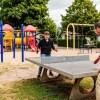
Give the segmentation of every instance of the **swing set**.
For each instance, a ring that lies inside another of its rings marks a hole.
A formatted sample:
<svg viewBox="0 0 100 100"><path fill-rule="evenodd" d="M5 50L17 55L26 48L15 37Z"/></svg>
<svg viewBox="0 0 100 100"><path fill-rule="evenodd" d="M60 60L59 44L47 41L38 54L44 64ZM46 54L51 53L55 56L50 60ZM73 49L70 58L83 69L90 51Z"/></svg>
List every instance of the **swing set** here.
<svg viewBox="0 0 100 100"><path fill-rule="evenodd" d="M71 25L73 30L72 36L73 34L73 52L75 56L75 54L76 48L75 50L76 44L75 45L76 36L76 32L75 27L78 26L82 26L82 37L84 35L83 31L83 27L87 26L92 27L94 27L94 24L82 24L70 23L67 27L67 34L66 32L67 38L66 36L67 42L67 54L69 51L69 29ZM83 42L83 39L82 40ZM79 43L78 44L79 46Z"/></svg>

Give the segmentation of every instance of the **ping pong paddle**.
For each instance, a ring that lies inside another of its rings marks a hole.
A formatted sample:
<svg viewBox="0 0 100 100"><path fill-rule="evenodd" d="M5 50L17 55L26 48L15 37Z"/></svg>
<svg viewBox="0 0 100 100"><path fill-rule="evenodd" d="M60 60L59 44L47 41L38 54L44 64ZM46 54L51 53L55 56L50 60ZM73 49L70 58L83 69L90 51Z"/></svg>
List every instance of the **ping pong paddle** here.
<svg viewBox="0 0 100 100"><path fill-rule="evenodd" d="M100 60L100 55L94 62L94 64L97 64Z"/></svg>

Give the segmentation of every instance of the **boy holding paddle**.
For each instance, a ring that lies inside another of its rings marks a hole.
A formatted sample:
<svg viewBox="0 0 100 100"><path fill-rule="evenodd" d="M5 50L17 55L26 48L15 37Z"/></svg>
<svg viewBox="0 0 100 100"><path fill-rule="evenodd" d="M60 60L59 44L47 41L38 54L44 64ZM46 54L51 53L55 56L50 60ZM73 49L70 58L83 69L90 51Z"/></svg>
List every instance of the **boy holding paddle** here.
<svg viewBox="0 0 100 100"><path fill-rule="evenodd" d="M100 70L99 73L96 84L96 100L100 100ZM95 31L95 32L99 37L100 35L100 22L98 22L94 25ZM98 63L100 60L100 55L94 62L94 64Z"/></svg>

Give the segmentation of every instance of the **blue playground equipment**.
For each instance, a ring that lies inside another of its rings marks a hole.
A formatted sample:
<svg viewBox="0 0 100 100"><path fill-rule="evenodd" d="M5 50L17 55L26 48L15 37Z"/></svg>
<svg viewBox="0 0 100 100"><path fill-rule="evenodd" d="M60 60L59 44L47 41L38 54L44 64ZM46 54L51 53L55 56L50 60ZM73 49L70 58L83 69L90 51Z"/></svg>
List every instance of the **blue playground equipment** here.
<svg viewBox="0 0 100 100"><path fill-rule="evenodd" d="M22 50L21 57L22 55L21 61L24 62L24 26L25 25L21 24L21 33L22 45ZM14 38L13 43L13 58L17 57L16 56L16 42ZM15 37L16 37L16 28L14 26L14 37Z"/></svg>
<svg viewBox="0 0 100 100"><path fill-rule="evenodd" d="M24 26L25 25L21 24L21 31L22 43L22 62L24 62Z"/></svg>
<svg viewBox="0 0 100 100"><path fill-rule="evenodd" d="M1 53L1 43L0 45L0 55Z"/></svg>
<svg viewBox="0 0 100 100"><path fill-rule="evenodd" d="M3 55L3 25L4 24L0 23L0 50L1 62L3 63L4 60ZM21 31L22 45L22 54L21 52L22 56L21 61L24 62L24 26L25 25L21 24ZM16 42L14 37L13 44L13 58L17 57L16 56L16 43L14 42ZM14 26L14 35L16 38L16 28Z"/></svg>
<svg viewBox="0 0 100 100"><path fill-rule="evenodd" d="M5 24L4 27L2 23L0 23L0 52L1 60L2 64L4 60L3 53L3 45L4 47L3 42L3 32L6 31L11 31L9 30L14 31L14 38L12 42L13 48L12 46L13 52L13 58L17 57L16 56L16 39L15 41L16 35L16 27L14 27L14 30L11 26L10 28L12 28L8 30L8 29L7 25L10 26L9 24L6 24L6 26L4 29ZM26 32L26 39L27 39L27 33L28 32L33 32L31 33L35 32L35 40L36 38L36 30L32 25L28 25L28 27L25 31L24 28L24 24L21 24L21 40L22 38L21 42L22 40L21 47L22 47L21 54L21 61L24 62L24 34L25 36L24 32ZM26 41L26 52L28 50L27 45L28 47L28 40L27 40ZM36 39L35 41L35 47L36 47ZM32 46L33 46L33 45L32 44ZM36 49L36 48L35 48L35 49Z"/></svg>
<svg viewBox="0 0 100 100"><path fill-rule="evenodd" d="M15 52L16 54L16 44L15 46L16 42L15 40L16 34L15 30L16 32L16 27L14 27L14 34L13 47L13 58L17 57L16 56Z"/></svg>
<svg viewBox="0 0 100 100"><path fill-rule="evenodd" d="M2 28L3 24L1 22L0 25L0 46L1 44L0 49L1 57L1 61L3 64L3 29Z"/></svg>

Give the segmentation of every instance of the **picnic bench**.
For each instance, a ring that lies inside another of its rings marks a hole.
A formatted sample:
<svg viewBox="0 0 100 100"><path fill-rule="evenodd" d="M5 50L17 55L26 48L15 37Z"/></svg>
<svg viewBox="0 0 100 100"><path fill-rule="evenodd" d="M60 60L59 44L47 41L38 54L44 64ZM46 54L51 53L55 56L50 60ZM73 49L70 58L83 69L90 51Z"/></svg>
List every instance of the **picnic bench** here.
<svg viewBox="0 0 100 100"><path fill-rule="evenodd" d="M83 49L83 53L82 51L83 54L86 49L88 52L88 54L90 50L92 54L92 49L97 47L91 44L84 44L84 45L80 47L80 54Z"/></svg>
<svg viewBox="0 0 100 100"><path fill-rule="evenodd" d="M67 56L59 57L40 57L26 58L26 60L30 62L39 66L42 66L43 68L42 76L41 76L40 80L44 82L46 82L52 80L63 79L67 77L71 79L74 79L75 81L70 95L69 100L80 100L86 97L88 97L94 94L95 94L95 84L94 86L94 87L91 93L86 94L82 94L79 89L79 86L82 79L86 77L92 77L94 81L94 83L96 83L97 76L98 74L98 70L100 69L100 65L99 63L95 65L94 65L92 61L89 60L89 56L85 55L87 56L69 56L65 57ZM55 72L59 73L58 77L57 77L53 79L49 78L47 74L47 70L51 70Z"/></svg>

